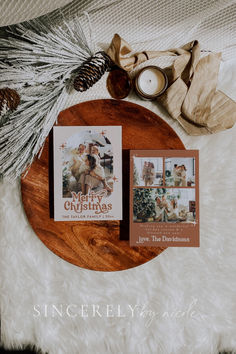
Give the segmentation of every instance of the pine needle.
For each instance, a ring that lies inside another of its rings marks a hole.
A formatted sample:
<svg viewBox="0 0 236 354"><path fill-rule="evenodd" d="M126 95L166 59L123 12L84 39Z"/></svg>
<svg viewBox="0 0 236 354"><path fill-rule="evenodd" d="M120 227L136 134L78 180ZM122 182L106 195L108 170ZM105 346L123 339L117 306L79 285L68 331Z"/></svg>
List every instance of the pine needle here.
<svg viewBox="0 0 236 354"><path fill-rule="evenodd" d="M93 54L88 44L78 18L75 18L73 22L68 22L63 18L60 26L54 26L37 19L7 28L7 38L0 38L0 88L8 87L17 90L21 98L21 102L16 111L5 116L0 123L0 174L10 179L14 179L20 176L29 167L40 150L54 123L60 111L64 108L71 86L71 78L75 75L81 64Z"/></svg>

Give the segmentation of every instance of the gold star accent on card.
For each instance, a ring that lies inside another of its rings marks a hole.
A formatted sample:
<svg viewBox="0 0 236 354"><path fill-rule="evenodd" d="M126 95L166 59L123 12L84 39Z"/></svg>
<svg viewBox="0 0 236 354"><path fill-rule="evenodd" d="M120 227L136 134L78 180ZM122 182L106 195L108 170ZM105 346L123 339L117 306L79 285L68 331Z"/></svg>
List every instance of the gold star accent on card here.
<svg viewBox="0 0 236 354"><path fill-rule="evenodd" d="M112 178L114 182L117 182L118 180L119 179L114 176L113 178Z"/></svg>
<svg viewBox="0 0 236 354"><path fill-rule="evenodd" d="M65 146L66 148L66 143L63 143L59 146L60 150L64 150Z"/></svg>
<svg viewBox="0 0 236 354"><path fill-rule="evenodd" d="M106 134L106 131L103 130L100 134L103 136Z"/></svg>

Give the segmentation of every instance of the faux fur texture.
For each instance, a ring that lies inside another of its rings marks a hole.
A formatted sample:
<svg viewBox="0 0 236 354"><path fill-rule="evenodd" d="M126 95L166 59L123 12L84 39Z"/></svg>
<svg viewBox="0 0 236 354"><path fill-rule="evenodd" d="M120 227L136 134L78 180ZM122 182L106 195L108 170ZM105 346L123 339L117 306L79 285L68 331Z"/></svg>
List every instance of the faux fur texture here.
<svg viewBox="0 0 236 354"><path fill-rule="evenodd" d="M236 185L235 170L236 128L219 134L205 137L189 137L175 124L173 124L188 148L200 149L201 248L169 248L158 257L150 262L135 269L112 273L94 272L78 268L62 260L47 249L35 235L28 223L21 205L19 184L2 183L0 187L0 206L1 298L2 342L7 347L20 346L24 343L32 343L51 354L106 353L174 353L179 354L200 353L205 354L216 353L222 349L236 350L236 305L235 301L236 283L235 273L236 269L235 251L236 247L235 227ZM236 61L222 66L223 78L230 77L229 73L236 69ZM234 82L222 80L222 85L231 85L231 92L235 92ZM100 315L93 316L92 304L100 306L99 311ZM62 317L57 313L52 313L52 304L63 313ZM157 111L156 107L152 102L144 105ZM72 318L68 316L82 311L82 304L84 313ZM48 318L45 314L45 305L48 305ZM108 308L108 314L115 316L107 317L107 305L114 306ZM121 313L119 318L119 304Z"/></svg>
<svg viewBox="0 0 236 354"><path fill-rule="evenodd" d="M154 103L139 100L135 95L130 95L129 100L140 104L162 116L177 132L187 148L200 149L200 206L201 248L169 248L151 262L131 270L111 273L97 272L81 269L66 262L55 255L44 246L34 233L29 225L22 208L19 183L11 184L7 182L0 184L0 282L1 340L5 347L19 347L25 344L33 344L50 354L104 354L108 353L141 354L215 354L222 349L236 351L236 265L235 252L236 248L235 221L236 193L236 127L216 135L200 137L190 137ZM219 81L222 89L236 99L236 61L222 63ZM66 106L90 99L108 97L105 89L105 77L84 95L74 94Z"/></svg>

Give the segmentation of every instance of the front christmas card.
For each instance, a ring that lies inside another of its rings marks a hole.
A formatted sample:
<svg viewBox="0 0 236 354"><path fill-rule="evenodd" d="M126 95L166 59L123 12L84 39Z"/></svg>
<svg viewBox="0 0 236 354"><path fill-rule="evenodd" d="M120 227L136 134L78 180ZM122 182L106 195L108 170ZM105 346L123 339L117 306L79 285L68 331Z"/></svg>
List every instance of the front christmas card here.
<svg viewBox="0 0 236 354"><path fill-rule="evenodd" d="M184 247L199 247L199 156L197 150L130 150L130 246L137 246L171 247L175 246Z"/></svg>
<svg viewBox="0 0 236 354"><path fill-rule="evenodd" d="M121 126L58 126L53 128L54 164L54 221L98 220L122 220L122 179L121 136Z"/></svg>

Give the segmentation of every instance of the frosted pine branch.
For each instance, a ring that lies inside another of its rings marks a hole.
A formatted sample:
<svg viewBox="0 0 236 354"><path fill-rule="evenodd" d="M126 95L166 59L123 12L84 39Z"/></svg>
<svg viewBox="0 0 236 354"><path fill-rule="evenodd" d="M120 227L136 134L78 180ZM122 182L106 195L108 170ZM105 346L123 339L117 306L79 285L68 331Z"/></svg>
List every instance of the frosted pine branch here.
<svg viewBox="0 0 236 354"><path fill-rule="evenodd" d="M50 24L46 24L40 20L35 20L7 28L8 38L0 38L0 88L7 87L16 89L21 97L21 103L16 110L8 116L4 117L3 124L0 128L0 173L7 177L13 179L21 175L32 162L42 146L59 113L65 106L71 84L71 78L75 75L81 64L93 54L88 44L77 17L72 24L63 19L60 26L54 27Z"/></svg>

